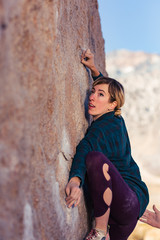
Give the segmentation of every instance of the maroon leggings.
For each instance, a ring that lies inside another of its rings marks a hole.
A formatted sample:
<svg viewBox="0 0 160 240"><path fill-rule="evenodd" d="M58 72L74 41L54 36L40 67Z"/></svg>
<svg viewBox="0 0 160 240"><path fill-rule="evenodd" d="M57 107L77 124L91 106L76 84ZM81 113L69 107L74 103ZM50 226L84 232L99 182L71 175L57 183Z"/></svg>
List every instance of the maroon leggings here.
<svg viewBox="0 0 160 240"><path fill-rule="evenodd" d="M106 156L102 153L93 151L88 154L86 160L87 173L89 188L90 195L93 202L94 214L95 217L99 217L105 214L109 207L110 209L110 213L109 222L110 228L109 232L111 240L127 240L128 237L132 232L136 225L139 214L140 207L138 199L134 191L132 191L128 184L124 181L122 177L116 168ZM104 202L103 196L104 192L108 187L112 192L112 198L111 202L109 206ZM104 163L108 168L107 174L108 178L104 177L103 169Z"/></svg>

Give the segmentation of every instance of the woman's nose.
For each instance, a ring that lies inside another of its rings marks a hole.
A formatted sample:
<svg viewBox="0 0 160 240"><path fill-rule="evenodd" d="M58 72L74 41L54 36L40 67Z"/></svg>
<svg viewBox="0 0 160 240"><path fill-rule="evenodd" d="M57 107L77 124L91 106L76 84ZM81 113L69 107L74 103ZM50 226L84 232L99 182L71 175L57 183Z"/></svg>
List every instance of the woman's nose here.
<svg viewBox="0 0 160 240"><path fill-rule="evenodd" d="M95 96L94 95L96 94L92 93L91 93L89 97L89 100L94 100Z"/></svg>

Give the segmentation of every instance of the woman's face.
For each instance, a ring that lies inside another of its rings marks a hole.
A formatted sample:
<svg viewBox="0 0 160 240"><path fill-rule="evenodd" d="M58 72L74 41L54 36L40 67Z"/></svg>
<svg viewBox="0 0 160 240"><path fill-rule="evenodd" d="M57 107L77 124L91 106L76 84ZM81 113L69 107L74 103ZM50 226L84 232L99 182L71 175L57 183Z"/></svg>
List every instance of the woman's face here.
<svg viewBox="0 0 160 240"><path fill-rule="evenodd" d="M110 97L110 95L108 91L108 84L101 84L94 86L92 89L91 94L89 98L88 111L89 114L93 116L93 120L95 120L104 114L108 112L113 111L117 104L116 105L116 101L112 102L112 103L109 101Z"/></svg>

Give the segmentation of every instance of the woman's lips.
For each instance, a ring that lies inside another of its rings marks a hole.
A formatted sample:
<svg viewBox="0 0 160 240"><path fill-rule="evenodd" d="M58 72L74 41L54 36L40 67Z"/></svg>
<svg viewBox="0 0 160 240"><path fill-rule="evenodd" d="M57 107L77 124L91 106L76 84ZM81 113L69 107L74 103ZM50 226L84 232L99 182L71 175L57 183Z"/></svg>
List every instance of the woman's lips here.
<svg viewBox="0 0 160 240"><path fill-rule="evenodd" d="M89 108L90 109L94 108L96 107L92 104L90 102L88 106Z"/></svg>

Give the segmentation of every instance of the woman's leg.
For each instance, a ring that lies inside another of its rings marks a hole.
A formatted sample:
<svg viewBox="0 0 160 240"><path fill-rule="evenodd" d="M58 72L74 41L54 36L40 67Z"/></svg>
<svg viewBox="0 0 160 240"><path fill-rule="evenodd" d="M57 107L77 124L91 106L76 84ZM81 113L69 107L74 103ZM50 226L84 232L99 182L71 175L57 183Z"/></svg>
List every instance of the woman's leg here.
<svg viewBox="0 0 160 240"><path fill-rule="evenodd" d="M91 152L87 155L86 162L87 172L90 192L93 201L94 209L96 224L96 228L99 228L103 230L106 229L109 219L110 229L110 234L111 240L126 240L133 230L136 224L139 211L139 203L136 195L129 187L125 182L118 171L113 164L109 161L105 155L99 152Z"/></svg>
<svg viewBox="0 0 160 240"><path fill-rule="evenodd" d="M112 199L112 186L111 179L109 175L106 170L106 165L104 165L105 163L101 157L100 158L99 152L91 152L87 155L86 162L88 179L89 187L90 192L93 203L94 209L96 228L99 228L106 232L106 227L108 222L110 211L110 206Z"/></svg>

